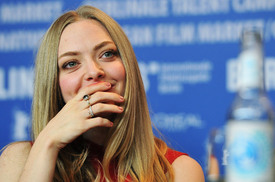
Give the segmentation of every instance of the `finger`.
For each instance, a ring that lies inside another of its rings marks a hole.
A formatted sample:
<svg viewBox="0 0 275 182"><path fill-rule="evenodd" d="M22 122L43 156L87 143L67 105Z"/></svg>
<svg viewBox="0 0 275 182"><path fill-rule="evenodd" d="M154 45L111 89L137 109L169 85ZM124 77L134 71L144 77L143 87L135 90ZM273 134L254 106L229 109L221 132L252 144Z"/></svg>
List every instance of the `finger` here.
<svg viewBox="0 0 275 182"><path fill-rule="evenodd" d="M124 100L123 96L120 95L116 93L112 92L98 92L94 93L94 94L90 96L89 102L91 105L95 105L93 104L101 102L104 103L108 103L112 102L117 103L122 103Z"/></svg>
<svg viewBox="0 0 275 182"><path fill-rule="evenodd" d="M101 91L105 91L111 88L111 84L108 82L99 82L95 83L81 89L78 93L75 98L80 101L81 100L83 100L83 96L86 95L91 95L95 93L96 92Z"/></svg>
<svg viewBox="0 0 275 182"><path fill-rule="evenodd" d="M66 128L66 132L61 132L62 133L69 133L69 134L66 140L69 142L73 140L74 139L87 131L92 128L99 127L112 127L113 125L113 123L109 120L106 118L98 117L94 117L96 118L88 118L84 120L81 120L75 123L73 124L75 125L71 125ZM64 129L62 130L64 131Z"/></svg>
<svg viewBox="0 0 275 182"><path fill-rule="evenodd" d="M91 118L86 120L86 128L90 129L96 127L100 126L103 127L111 127L113 126L113 122L112 122L109 120L105 118L99 117L95 117L97 118Z"/></svg>
<svg viewBox="0 0 275 182"><path fill-rule="evenodd" d="M99 116L100 116L105 113L122 113L124 109L123 108L123 107L112 104L98 103L96 104L91 106L92 111L94 115L94 117Z"/></svg>
<svg viewBox="0 0 275 182"><path fill-rule="evenodd" d="M74 98L70 100L69 100L64 107L65 108L67 108L72 111L74 110L75 111L79 111L84 110L90 106L91 105L89 100L87 100L87 101L83 99L81 100L80 101Z"/></svg>
<svg viewBox="0 0 275 182"><path fill-rule="evenodd" d="M124 102L124 98L118 94L117 93L109 92L96 92L96 93L90 96L89 100L85 100L79 101L76 102L81 102L78 107L80 107L80 109L84 109L88 108L93 105L98 103L111 104L121 103Z"/></svg>

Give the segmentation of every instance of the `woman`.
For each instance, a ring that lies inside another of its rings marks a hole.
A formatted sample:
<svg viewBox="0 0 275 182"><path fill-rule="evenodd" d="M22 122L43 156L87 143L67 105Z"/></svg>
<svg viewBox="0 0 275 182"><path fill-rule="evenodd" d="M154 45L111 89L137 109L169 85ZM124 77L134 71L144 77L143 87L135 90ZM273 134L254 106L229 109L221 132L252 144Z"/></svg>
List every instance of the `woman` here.
<svg viewBox="0 0 275 182"><path fill-rule="evenodd" d="M37 55L34 93L33 102L33 142L20 142L9 145L3 153L0 159L0 181L33 181L37 182L42 181L146 181L151 182L176 181L197 182L204 181L203 173L198 163L186 155L169 149L163 141L154 137L147 105L146 97L138 65L132 48L126 36L118 24L110 17L98 9L88 6L84 6L74 11L67 12L55 21L45 35Z"/></svg>

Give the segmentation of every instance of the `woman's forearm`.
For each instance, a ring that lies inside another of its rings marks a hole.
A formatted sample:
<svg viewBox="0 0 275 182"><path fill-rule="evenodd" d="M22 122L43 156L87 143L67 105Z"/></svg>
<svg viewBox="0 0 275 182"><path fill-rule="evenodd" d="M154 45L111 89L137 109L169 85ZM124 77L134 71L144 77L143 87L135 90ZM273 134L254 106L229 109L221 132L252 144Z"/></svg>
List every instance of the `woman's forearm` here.
<svg viewBox="0 0 275 182"><path fill-rule="evenodd" d="M57 158L59 150L53 146L53 144L48 140L43 139L38 137L36 141L33 145L26 163L19 181L22 182L52 182L54 174L56 163Z"/></svg>

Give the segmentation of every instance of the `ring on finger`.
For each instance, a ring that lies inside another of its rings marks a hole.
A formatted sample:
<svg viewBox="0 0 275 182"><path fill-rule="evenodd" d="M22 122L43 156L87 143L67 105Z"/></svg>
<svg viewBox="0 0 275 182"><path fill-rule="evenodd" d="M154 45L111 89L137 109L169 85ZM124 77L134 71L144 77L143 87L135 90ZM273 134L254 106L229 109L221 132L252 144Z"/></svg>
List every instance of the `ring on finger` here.
<svg viewBox="0 0 275 182"><path fill-rule="evenodd" d="M94 117L94 114L92 110L92 106L90 106L89 109L89 114L91 118Z"/></svg>
<svg viewBox="0 0 275 182"><path fill-rule="evenodd" d="M83 98L84 102L85 100L89 106L91 105L89 99L89 95L84 95Z"/></svg>

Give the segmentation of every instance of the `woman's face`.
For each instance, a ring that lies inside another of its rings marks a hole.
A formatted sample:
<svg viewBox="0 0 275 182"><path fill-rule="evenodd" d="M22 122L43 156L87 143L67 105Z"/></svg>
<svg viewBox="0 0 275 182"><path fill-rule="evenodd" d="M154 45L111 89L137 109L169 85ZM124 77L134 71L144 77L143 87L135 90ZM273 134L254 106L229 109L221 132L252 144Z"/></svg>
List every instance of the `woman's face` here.
<svg viewBox="0 0 275 182"><path fill-rule="evenodd" d="M117 48L107 31L100 23L95 20L81 20L67 26L62 33L60 40L58 54L58 64L60 72L59 75L59 84L63 98L66 103L76 95L81 88L103 81L111 83L112 86L109 92L114 92L123 95L125 87L125 69L121 59L119 56Z"/></svg>

